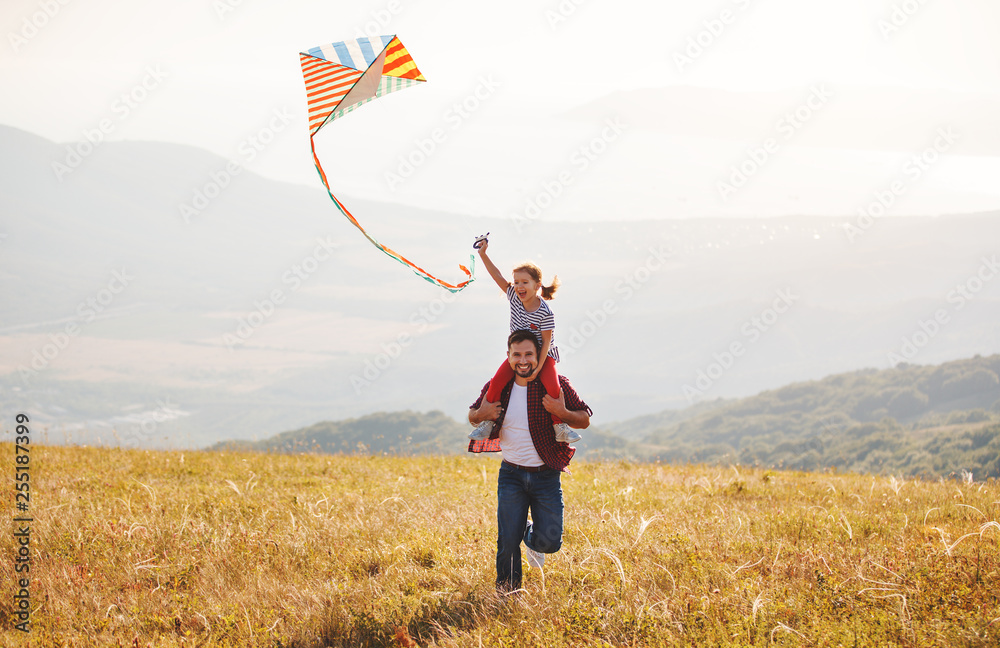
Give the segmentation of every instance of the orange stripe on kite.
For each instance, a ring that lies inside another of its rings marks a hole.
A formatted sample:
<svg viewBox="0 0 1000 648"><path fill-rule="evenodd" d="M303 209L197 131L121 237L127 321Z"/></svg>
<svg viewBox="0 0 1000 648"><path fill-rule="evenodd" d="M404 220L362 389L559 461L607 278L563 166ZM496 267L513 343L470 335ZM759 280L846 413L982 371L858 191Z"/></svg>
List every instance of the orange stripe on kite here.
<svg viewBox="0 0 1000 648"><path fill-rule="evenodd" d="M333 64L327 64L303 73L307 80L311 80L317 78L318 76L333 73L338 73L344 75L359 75L363 73L360 71Z"/></svg>
<svg viewBox="0 0 1000 648"><path fill-rule="evenodd" d="M301 65L305 74L309 74L312 73L318 69L323 69L331 65L330 62L319 59L306 59L304 56L301 60Z"/></svg>
<svg viewBox="0 0 1000 648"><path fill-rule="evenodd" d="M316 106L317 114L329 115L342 101L343 97L336 101L319 105Z"/></svg>
<svg viewBox="0 0 1000 648"><path fill-rule="evenodd" d="M332 91L338 91L342 96L346 96L350 89L356 82L356 80L349 81L340 83L332 82L320 84L310 91L306 91L310 101L322 95L328 95Z"/></svg>
<svg viewBox="0 0 1000 648"><path fill-rule="evenodd" d="M350 68L327 62L323 62L323 64L308 68L303 64L303 75L307 84L316 80L316 79L333 75L339 75L343 77L351 76L360 77L363 72Z"/></svg>
<svg viewBox="0 0 1000 648"><path fill-rule="evenodd" d="M320 68L306 75L305 74L306 84L312 84L319 80L331 78L337 79L350 78L357 78L361 76L360 72L343 68L330 67L328 68Z"/></svg>
<svg viewBox="0 0 1000 648"><path fill-rule="evenodd" d="M383 75L404 78L408 78L421 81L426 80L417 68L413 60L404 48L402 53L392 57L387 56L385 64L383 67Z"/></svg>
<svg viewBox="0 0 1000 648"><path fill-rule="evenodd" d="M315 67L330 62L323 59L312 56L305 53L300 53L300 62L304 69Z"/></svg>
<svg viewBox="0 0 1000 648"><path fill-rule="evenodd" d="M422 75L416 67L415 63L406 49L398 38L393 39L386 48L386 56L385 63L383 67L383 74L386 75L425 81ZM407 67L407 64L412 64L412 68Z"/></svg>
<svg viewBox="0 0 1000 648"><path fill-rule="evenodd" d="M340 87L352 84L360 78L361 74L357 73L348 75L332 73L321 75L315 77L307 80L306 85L307 90L313 90L318 87L328 85L331 87Z"/></svg>
<svg viewBox="0 0 1000 648"><path fill-rule="evenodd" d="M412 61L399 66L386 76L393 76L399 78L407 78L419 80L423 77Z"/></svg>

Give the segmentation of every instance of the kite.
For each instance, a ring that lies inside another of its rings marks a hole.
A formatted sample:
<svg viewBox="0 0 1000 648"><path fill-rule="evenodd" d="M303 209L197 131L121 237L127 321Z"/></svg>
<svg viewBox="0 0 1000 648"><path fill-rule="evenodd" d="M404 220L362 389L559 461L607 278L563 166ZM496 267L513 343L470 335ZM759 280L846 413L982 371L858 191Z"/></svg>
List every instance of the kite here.
<svg viewBox="0 0 1000 648"><path fill-rule="evenodd" d="M366 230L334 194L316 152L314 137L322 128L376 98L426 81L401 41L393 34L332 43L299 53L307 94L310 141L315 166L332 200L348 220L361 231L368 240L385 254L407 266L424 279L454 293L461 290L474 280L473 273L463 265L459 266L469 279L455 285L442 281L375 239ZM474 269L474 257L470 256L470 266Z"/></svg>

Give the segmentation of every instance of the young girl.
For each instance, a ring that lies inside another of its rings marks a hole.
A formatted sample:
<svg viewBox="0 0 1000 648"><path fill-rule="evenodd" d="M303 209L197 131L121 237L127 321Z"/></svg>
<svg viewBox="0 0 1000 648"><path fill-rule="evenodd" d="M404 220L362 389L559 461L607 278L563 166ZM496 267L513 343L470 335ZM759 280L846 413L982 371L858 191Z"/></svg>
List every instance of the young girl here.
<svg viewBox="0 0 1000 648"><path fill-rule="evenodd" d="M558 350L554 342L554 315L549 307L543 300L552 300L559 285L557 276L549 287L541 285L541 271L536 265L527 263L517 267L512 271L513 283L507 280L487 255L488 240L483 239L476 242L481 260L500 289L506 293L510 304L510 331L531 330L541 343L539 362L529 381L539 376L549 396L559 398L560 390L555 364L559 358ZM491 381L485 399L489 402L499 402L503 388L514 376L514 372L506 358ZM582 438L578 433L553 415L552 417L556 441L574 443ZM492 432L493 421L484 421L469 434L469 438L475 440L486 440Z"/></svg>

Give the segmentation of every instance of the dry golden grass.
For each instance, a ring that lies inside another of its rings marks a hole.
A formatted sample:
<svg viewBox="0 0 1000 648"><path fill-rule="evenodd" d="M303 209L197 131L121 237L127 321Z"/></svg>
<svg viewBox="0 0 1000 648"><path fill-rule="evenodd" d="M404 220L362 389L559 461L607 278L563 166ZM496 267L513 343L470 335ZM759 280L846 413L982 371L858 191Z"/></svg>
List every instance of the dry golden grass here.
<svg viewBox="0 0 1000 648"><path fill-rule="evenodd" d="M751 469L576 463L563 481L567 507L564 549L547 560L545 573L527 569L523 592L503 601L493 594L497 457L399 458L143 451L32 446L32 631L26 636L12 627L13 558L2 561L6 592L0 604L3 645L62 646L575 646L770 645L843 646L995 646L1000 644L1000 484L963 481L921 482L850 475L765 472ZM0 538L0 554L14 555L12 531ZM9 442L2 456L14 457Z"/></svg>

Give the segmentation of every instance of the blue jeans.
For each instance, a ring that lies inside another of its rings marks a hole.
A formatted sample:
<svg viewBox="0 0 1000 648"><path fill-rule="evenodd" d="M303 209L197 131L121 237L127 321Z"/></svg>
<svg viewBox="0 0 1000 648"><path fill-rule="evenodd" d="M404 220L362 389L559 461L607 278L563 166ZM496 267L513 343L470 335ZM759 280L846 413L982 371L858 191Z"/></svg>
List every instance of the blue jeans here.
<svg viewBox="0 0 1000 648"><path fill-rule="evenodd" d="M498 590L509 591L520 588L522 576L521 551L520 546L522 539L526 546L541 553L554 553L561 548L563 529L563 501L559 471L547 469L539 472L525 472L504 462L500 468L498 478L498 538L496 562L497 572L496 586ZM529 509L533 522L527 520Z"/></svg>

